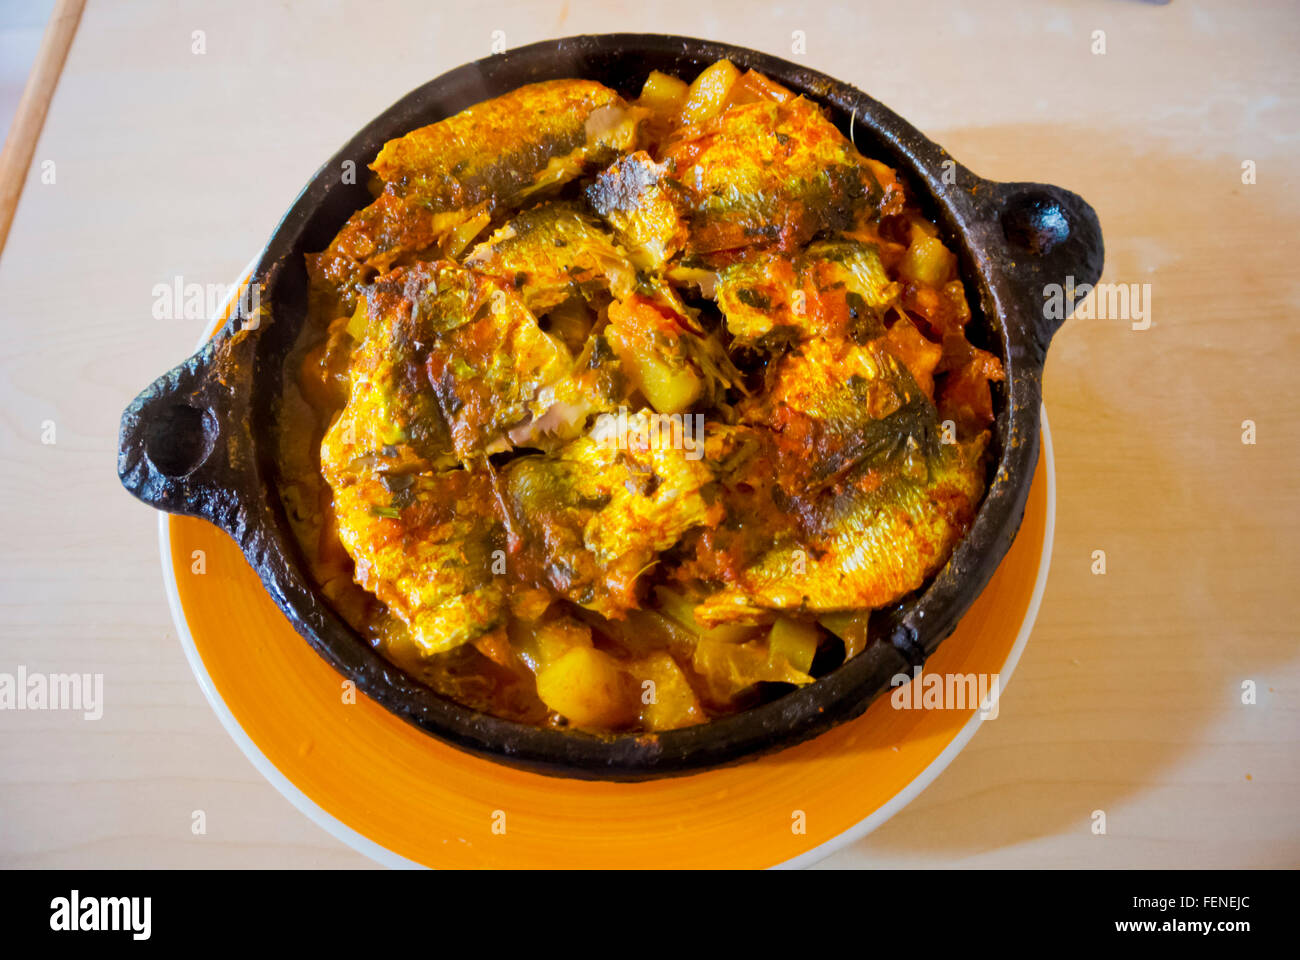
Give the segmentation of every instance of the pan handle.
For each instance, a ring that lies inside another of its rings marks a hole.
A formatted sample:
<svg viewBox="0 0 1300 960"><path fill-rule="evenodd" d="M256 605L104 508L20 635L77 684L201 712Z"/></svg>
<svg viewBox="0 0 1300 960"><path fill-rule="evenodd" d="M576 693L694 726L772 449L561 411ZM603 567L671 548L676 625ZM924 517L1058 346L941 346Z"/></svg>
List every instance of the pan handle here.
<svg viewBox="0 0 1300 960"><path fill-rule="evenodd" d="M156 380L133 401L122 416L117 469L123 486L138 499L162 511L206 518L243 542L248 532L249 513L238 492L258 489L249 415L256 330L252 327L230 331L239 324L233 323L186 361Z"/></svg>
<svg viewBox="0 0 1300 960"><path fill-rule="evenodd" d="M1104 262L1104 243L1097 213L1081 196L1060 187L1038 183L989 183L994 217L990 218L989 253L997 259L993 267L1006 277L1016 314L1028 325L1040 364L1054 335L1074 308L1074 291L1086 284L1090 288L1100 277Z"/></svg>

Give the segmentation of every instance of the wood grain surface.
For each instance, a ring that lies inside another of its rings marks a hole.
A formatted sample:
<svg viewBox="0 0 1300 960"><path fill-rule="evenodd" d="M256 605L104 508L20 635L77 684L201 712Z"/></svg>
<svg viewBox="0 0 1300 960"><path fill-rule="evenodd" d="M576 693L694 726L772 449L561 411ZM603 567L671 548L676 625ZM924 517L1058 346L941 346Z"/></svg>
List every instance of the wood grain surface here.
<svg viewBox="0 0 1300 960"><path fill-rule="evenodd" d="M496 30L509 46L581 32L666 31L725 40L805 62L879 97L986 178L1051 182L1080 192L1099 212L1107 243L1105 282L1149 286L1150 322L1076 317L1056 336L1044 378L1056 449L1058 508L1052 570L1038 624L996 718L916 801L877 832L824 862L826 866L1300 866L1300 691L1297 452L1300 273L1294 267L1299 198L1300 91L1295 56L1300 10L1294 3L1125 2L853 3L480 3L257 3L89 2L38 137L0 267L0 512L6 549L0 561L0 671L99 672L106 678L102 720L65 712L0 712L0 866L367 866L370 862L305 819L252 768L209 710L180 650L160 580L156 516L121 491L114 470L119 413L144 385L190 352L203 321L154 318L156 285L231 283L312 172L359 126L409 89L464 61L489 54ZM207 834L191 832L193 811L205 811ZM1106 834L1093 833L1094 811L1105 811ZM1106 574L1093 574L1097 550L1105 551Z"/></svg>
<svg viewBox="0 0 1300 960"><path fill-rule="evenodd" d="M38 137L83 9L85 0L59 0L49 20L26 85L6 135L3 149L0 153L0 253L3 248Z"/></svg>

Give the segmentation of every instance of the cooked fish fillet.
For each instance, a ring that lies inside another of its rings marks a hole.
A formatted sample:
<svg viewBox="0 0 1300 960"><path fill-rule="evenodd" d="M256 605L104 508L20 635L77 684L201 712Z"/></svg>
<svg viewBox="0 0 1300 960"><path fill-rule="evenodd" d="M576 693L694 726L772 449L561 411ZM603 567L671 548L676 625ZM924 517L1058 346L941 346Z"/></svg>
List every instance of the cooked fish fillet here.
<svg viewBox="0 0 1300 960"><path fill-rule="evenodd" d="M498 97L476 104L445 120L417 129L384 145L371 167L395 194L435 210L468 209L481 202L512 203L532 193L539 184L539 175L554 174L546 183L562 183L633 148L643 111L628 105L616 92L592 80L559 79L524 85Z"/></svg>
<svg viewBox="0 0 1300 960"><path fill-rule="evenodd" d="M742 406L744 422L769 428L777 437L779 475L792 492L832 482L863 462L877 464L911 450L929 453L937 442L939 428L936 410L902 363L891 353L884 337L860 346L850 341L808 340L781 357L769 370L767 387L761 395Z"/></svg>
<svg viewBox="0 0 1300 960"><path fill-rule="evenodd" d="M512 427L526 421L550 403L542 396L544 389L562 381L573 367L573 358L562 343L542 330L534 317L512 291L474 273L479 295L470 309L464 312L465 322L438 339L431 349L426 364L427 375L449 427L458 458L465 463L510 446L504 434Z"/></svg>
<svg viewBox="0 0 1300 960"><path fill-rule="evenodd" d="M635 148L642 112L599 83L577 79L549 81L526 85L387 143L371 166L384 186L380 198L353 216L325 251L308 257L309 272L319 290L337 297L343 310L350 310L363 284L409 255L423 251L458 229L481 230L498 210L511 208L546 189L558 186Z"/></svg>
<svg viewBox="0 0 1300 960"><path fill-rule="evenodd" d="M362 468L399 463L432 466L475 460L505 446L504 431L534 415L539 393L569 373L574 362L564 345L544 332L513 290L447 260L398 268L367 289L365 306L368 316L365 338L350 362L349 402L326 435L321 458L327 478L359 460Z"/></svg>
<svg viewBox="0 0 1300 960"><path fill-rule="evenodd" d="M499 575L507 539L489 478L480 473L457 469L434 474L379 473L351 478L334 486L334 499L340 540L355 562L355 579L405 622L414 641L426 655L449 650L471 640L502 622L505 614L506 580Z"/></svg>
<svg viewBox="0 0 1300 960"><path fill-rule="evenodd" d="M642 269L662 271L669 260L685 246L688 232L683 216L683 202L680 191L668 176L666 164L658 164L643 150L620 158L600 173L586 190L586 197L594 209L611 224L634 263Z"/></svg>
<svg viewBox="0 0 1300 960"><path fill-rule="evenodd" d="M640 277L622 249L600 223L570 202L547 202L518 215L473 250L465 263L468 268L493 276L501 284L516 289L526 305L539 315L576 297L594 301L601 292L613 298L607 305L608 327L591 330L591 337L601 337L619 359L621 371L630 372L633 385L643 385L647 376L657 387L664 381L680 381L680 390L670 392L676 405L740 378L729 366L724 349L703 337L691 314L671 287L656 277ZM552 393L564 412L563 422L572 428L587 414L611 409L613 401L626 399L626 393L613 397L609 378L579 377L573 382L558 385ZM663 412L681 412L677 405Z"/></svg>
<svg viewBox="0 0 1300 960"><path fill-rule="evenodd" d="M569 375L552 385L541 388L531 406L531 418L508 431L508 437L516 446L534 448L550 452L581 435L593 415L613 411L625 404L630 390L621 362L601 331L595 331L590 334Z"/></svg>
<svg viewBox="0 0 1300 960"><path fill-rule="evenodd" d="M644 410L627 417L625 426L614 419L598 421L596 431L577 439L550 457L522 457L508 464L503 474L509 509L521 540L520 557L532 582L553 588L559 595L607 617L619 617L636 604L636 579L690 527L716 522L722 513L703 489L714 479L703 457L692 459L684 442L679 445L656 438L663 422Z"/></svg>
<svg viewBox="0 0 1300 960"><path fill-rule="evenodd" d="M849 477L842 490L829 496L809 515L816 522L802 534L782 536L757 561L738 573L733 584L707 598L696 610L697 619L706 625L749 619L764 609L819 612L876 608L894 601L918 587L946 561L953 546L970 526L982 488L982 438L968 443L942 446L924 461L924 476L914 476L900 466L863 467Z"/></svg>
<svg viewBox="0 0 1300 960"><path fill-rule="evenodd" d="M878 217L882 193L874 173L858 152L814 103L798 96L783 103L765 100L731 106L711 121L682 129L665 147L664 156L674 179L685 188L690 199L688 255L729 255L756 247L768 247L791 253L824 231L849 229Z"/></svg>
<svg viewBox="0 0 1300 960"><path fill-rule="evenodd" d="M778 362L766 395L746 406L745 423L755 430L758 453L737 475L721 478L730 501L745 511L745 521L729 539L721 533L701 543L724 557L717 570L728 584L696 610L701 623L746 619L765 609L825 611L875 608L915 589L943 563L972 520L983 487L984 434L965 444L944 444L934 406L880 338L862 345L812 340ZM762 493L737 497L732 494L737 486ZM697 559L694 565L707 579L708 563Z"/></svg>
<svg viewBox="0 0 1300 960"><path fill-rule="evenodd" d="M574 204L567 202L546 202L517 215L471 252L465 263L467 267L496 277L499 281L516 289L529 309L540 315L572 296L603 287L619 300L628 296L637 285L636 271L614 239L597 221Z"/></svg>
<svg viewBox="0 0 1300 960"><path fill-rule="evenodd" d="M794 340L812 337L850 338L860 341L883 333L884 312L898 301L900 285L889 280L876 248L871 244L840 240L815 243L793 258L777 253L740 261L720 271L716 285L716 300L730 331L741 343L754 344L771 335Z"/></svg>
<svg viewBox="0 0 1300 960"><path fill-rule="evenodd" d="M396 270L368 289L355 319L362 320L362 338L349 359L349 386L347 403L324 436L321 452L322 471L332 486L353 475L388 469L426 469L454 464L450 428L427 381L426 362L437 333L427 327L426 318L414 309L414 303L438 273L436 264L424 264Z"/></svg>

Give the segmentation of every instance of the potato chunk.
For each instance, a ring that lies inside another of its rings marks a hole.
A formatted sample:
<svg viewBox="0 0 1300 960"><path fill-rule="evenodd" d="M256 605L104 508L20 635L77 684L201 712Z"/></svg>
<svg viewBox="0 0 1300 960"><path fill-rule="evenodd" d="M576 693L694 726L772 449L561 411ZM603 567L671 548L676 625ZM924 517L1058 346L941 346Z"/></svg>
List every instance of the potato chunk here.
<svg viewBox="0 0 1300 960"><path fill-rule="evenodd" d="M642 726L651 731L679 728L703 722L706 718L702 708L682 669L668 653L659 653L633 664L633 672L639 685L640 718Z"/></svg>
<svg viewBox="0 0 1300 960"><path fill-rule="evenodd" d="M680 79L656 70L650 73L642 89L637 105L650 109L654 117L665 122L670 122L680 111L690 92L688 85Z"/></svg>
<svg viewBox="0 0 1300 960"><path fill-rule="evenodd" d="M610 655L594 648L576 646L537 675L537 692L546 705L578 727L598 729L611 729L628 725L637 718L639 703L635 696L630 678Z"/></svg>
<svg viewBox="0 0 1300 960"><path fill-rule="evenodd" d="M914 225L912 231L911 242L899 268L899 273L904 279L922 283L935 288L942 287L955 273L955 258L939 238L930 235Z"/></svg>
<svg viewBox="0 0 1300 960"><path fill-rule="evenodd" d="M724 59L716 62L700 73L690 85L687 99L682 111L682 122L689 124L697 124L711 119L721 113L727 103L732 88L740 76L739 70L729 61Z"/></svg>

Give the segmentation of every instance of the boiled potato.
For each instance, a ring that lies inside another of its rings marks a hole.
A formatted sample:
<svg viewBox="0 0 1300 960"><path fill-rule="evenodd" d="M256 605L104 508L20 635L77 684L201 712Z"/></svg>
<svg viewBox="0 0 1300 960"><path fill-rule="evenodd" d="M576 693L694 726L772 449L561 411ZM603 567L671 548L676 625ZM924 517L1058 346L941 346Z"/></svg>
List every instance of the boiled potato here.
<svg viewBox="0 0 1300 960"><path fill-rule="evenodd" d="M690 367L673 367L655 357L643 354L622 357L624 363L631 366L629 372L643 394L657 412L669 415L686 411L700 396L703 386L702 381Z"/></svg>
<svg viewBox="0 0 1300 960"><path fill-rule="evenodd" d="M955 271L955 258L938 238L928 234L913 224L911 242L899 268L900 275L905 279L937 288L944 286L952 277Z"/></svg>
<svg viewBox="0 0 1300 960"><path fill-rule="evenodd" d="M641 725L650 730L674 729L702 722L706 719L701 706L683 671L672 657L665 653L659 653L635 662L631 668L638 685Z"/></svg>
<svg viewBox="0 0 1300 960"><path fill-rule="evenodd" d="M546 705L578 727L605 729L627 726L638 718L639 704L631 679L613 657L593 647L575 647L537 674L537 693Z"/></svg>
<svg viewBox="0 0 1300 960"><path fill-rule="evenodd" d="M729 61L724 59L716 62L701 72L690 85L687 100L682 109L682 121L686 124L698 124L714 118L725 109L732 88L740 76L739 70Z"/></svg>
<svg viewBox="0 0 1300 960"><path fill-rule="evenodd" d="M509 639L518 656L531 671L538 673L554 663L575 647L592 647L592 633L589 627L569 617L541 622L533 622L517 619L511 622L509 630Z"/></svg>
<svg viewBox="0 0 1300 960"><path fill-rule="evenodd" d="M640 95L639 105L650 109L656 118L665 121L671 120L678 115L689 94L689 88L686 82L656 70L649 74Z"/></svg>

